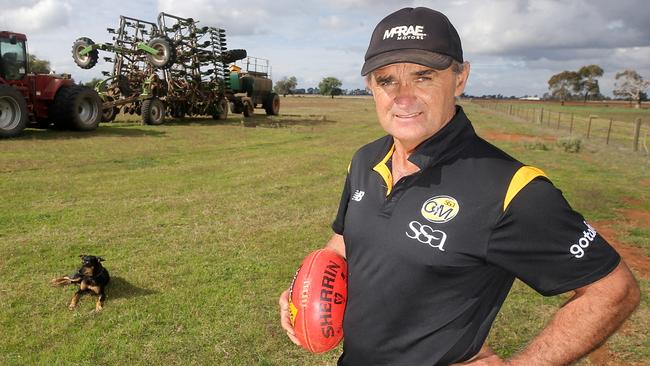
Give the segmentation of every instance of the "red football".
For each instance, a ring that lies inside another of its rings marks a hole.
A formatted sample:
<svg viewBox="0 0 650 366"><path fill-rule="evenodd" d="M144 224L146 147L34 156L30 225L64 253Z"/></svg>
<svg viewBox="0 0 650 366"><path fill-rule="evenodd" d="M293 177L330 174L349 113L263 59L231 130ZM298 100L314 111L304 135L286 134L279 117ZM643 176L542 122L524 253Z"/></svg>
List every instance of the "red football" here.
<svg viewBox="0 0 650 366"><path fill-rule="evenodd" d="M328 249L320 249L309 254L303 261L298 269L291 285L289 296L289 305L292 323L297 337L304 348L313 353L323 353L336 347L343 337L343 320L347 298L347 264L345 259L332 250Z"/></svg>

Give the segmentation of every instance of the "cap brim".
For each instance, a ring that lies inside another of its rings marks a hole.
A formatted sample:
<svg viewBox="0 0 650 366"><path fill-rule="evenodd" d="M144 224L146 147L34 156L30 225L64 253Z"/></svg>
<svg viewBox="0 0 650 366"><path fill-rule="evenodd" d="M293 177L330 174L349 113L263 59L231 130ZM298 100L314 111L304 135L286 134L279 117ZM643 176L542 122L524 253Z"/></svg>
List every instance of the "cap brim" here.
<svg viewBox="0 0 650 366"><path fill-rule="evenodd" d="M433 69L442 70L446 69L452 64L452 57L438 53L419 49L398 49L379 54L367 60L364 64L361 71L361 75L364 76L374 70L387 65L398 63L413 63L433 68Z"/></svg>

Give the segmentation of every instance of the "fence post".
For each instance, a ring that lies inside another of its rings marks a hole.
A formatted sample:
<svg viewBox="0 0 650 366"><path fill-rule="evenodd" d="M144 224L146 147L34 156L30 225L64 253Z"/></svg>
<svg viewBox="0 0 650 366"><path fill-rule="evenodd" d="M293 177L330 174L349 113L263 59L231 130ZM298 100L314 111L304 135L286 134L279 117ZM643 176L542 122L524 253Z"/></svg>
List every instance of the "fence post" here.
<svg viewBox="0 0 650 366"><path fill-rule="evenodd" d="M562 112L558 112L558 116L557 125L556 129L559 129L560 125L561 117Z"/></svg>
<svg viewBox="0 0 650 366"><path fill-rule="evenodd" d="M543 123L544 108L542 106L540 114L540 125L544 124Z"/></svg>
<svg viewBox="0 0 650 366"><path fill-rule="evenodd" d="M574 113L571 113L571 117L570 130L570 134L572 134L573 127L574 121Z"/></svg>
<svg viewBox="0 0 650 366"><path fill-rule="evenodd" d="M589 118L587 133L586 138L589 139L590 137L590 133L592 124L592 120L596 118L597 116L590 115Z"/></svg>
<svg viewBox="0 0 650 366"><path fill-rule="evenodd" d="M512 111L513 107L511 103L509 106L509 109L508 114L511 115L512 115Z"/></svg>
<svg viewBox="0 0 650 366"><path fill-rule="evenodd" d="M606 143L606 145L608 145L610 137L611 130L613 121L613 118L610 118L607 134Z"/></svg>
<svg viewBox="0 0 650 366"><path fill-rule="evenodd" d="M633 148L634 152L638 152L638 146L640 134L641 123L641 119L639 116L635 121L635 126L633 142Z"/></svg>

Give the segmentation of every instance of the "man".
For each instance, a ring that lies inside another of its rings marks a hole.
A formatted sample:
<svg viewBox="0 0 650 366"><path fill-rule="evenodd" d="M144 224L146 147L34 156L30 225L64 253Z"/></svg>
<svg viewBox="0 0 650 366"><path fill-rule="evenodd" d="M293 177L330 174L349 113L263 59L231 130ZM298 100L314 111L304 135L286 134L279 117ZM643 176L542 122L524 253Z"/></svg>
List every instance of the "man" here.
<svg viewBox="0 0 650 366"><path fill-rule="evenodd" d="M569 364L593 350L618 328L639 303L639 289L627 266L601 236L570 206L541 170L523 164L478 137L455 98L463 92L471 67L464 61L459 36L445 15L427 8L404 8L383 19L373 33L362 70L375 101L379 122L388 135L361 148L352 159L329 246L348 258L348 301L344 321L344 350L338 365L559 365ZM546 296L573 291L573 296L556 314L543 331L520 353L504 361L484 343L494 319L516 277ZM298 343L289 321L286 290L280 297L281 323L292 342Z"/></svg>

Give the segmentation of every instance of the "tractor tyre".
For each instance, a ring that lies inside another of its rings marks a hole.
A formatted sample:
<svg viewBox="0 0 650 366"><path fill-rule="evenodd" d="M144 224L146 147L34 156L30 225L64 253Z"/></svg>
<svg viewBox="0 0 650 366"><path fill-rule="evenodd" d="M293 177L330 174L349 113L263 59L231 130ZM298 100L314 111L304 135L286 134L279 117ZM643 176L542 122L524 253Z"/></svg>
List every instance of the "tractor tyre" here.
<svg viewBox="0 0 650 366"><path fill-rule="evenodd" d="M28 120L28 111L25 99L22 94L12 87L8 85L2 84L0 87L0 137L12 137L21 133L26 127Z"/></svg>
<svg viewBox="0 0 650 366"><path fill-rule="evenodd" d="M81 37L74 42L72 49L72 54L74 61L80 68L85 69L90 69L96 65L98 61L98 50L94 49L84 55L80 55L81 51L83 51L86 47L91 46L95 44L90 38L85 37Z"/></svg>
<svg viewBox="0 0 650 366"><path fill-rule="evenodd" d="M254 113L254 107L252 101L248 99L244 100L243 101L243 113L244 117L251 117Z"/></svg>
<svg viewBox="0 0 650 366"><path fill-rule="evenodd" d="M162 101L156 98L152 98L143 101L141 111L142 119L145 124L152 125L160 125L164 123L165 111L165 107Z"/></svg>
<svg viewBox="0 0 650 366"><path fill-rule="evenodd" d="M97 128L102 116L102 104L101 99L95 90L85 86L77 85L61 86L55 96L52 106L52 113L57 127L68 127L80 131L91 131Z"/></svg>
<svg viewBox="0 0 650 366"><path fill-rule="evenodd" d="M147 58L150 64L157 68L162 69L168 69L174 64L175 60L175 50L170 39L166 37L159 37L150 40L147 44L150 47L157 50L157 54L147 54Z"/></svg>
<svg viewBox="0 0 650 366"><path fill-rule="evenodd" d="M267 115L277 115L279 114L280 106L280 100L279 96L275 93L269 93L266 98L264 105L265 110Z"/></svg>
<svg viewBox="0 0 650 366"><path fill-rule="evenodd" d="M228 99L220 99L218 103L218 104L214 110L212 117L216 120L226 120L228 115L229 104L227 100Z"/></svg>

